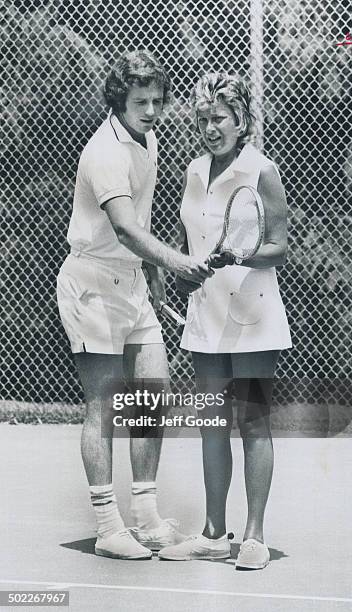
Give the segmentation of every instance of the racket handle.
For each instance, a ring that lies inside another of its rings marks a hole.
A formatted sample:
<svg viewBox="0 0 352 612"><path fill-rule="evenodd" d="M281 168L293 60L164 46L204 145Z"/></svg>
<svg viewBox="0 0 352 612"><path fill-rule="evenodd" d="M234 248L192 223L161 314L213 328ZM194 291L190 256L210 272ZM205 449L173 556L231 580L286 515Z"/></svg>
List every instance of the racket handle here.
<svg viewBox="0 0 352 612"><path fill-rule="evenodd" d="M180 326L184 326L186 324L186 320L168 305L164 302L160 302L161 307L161 311L164 315L167 318L175 323Z"/></svg>

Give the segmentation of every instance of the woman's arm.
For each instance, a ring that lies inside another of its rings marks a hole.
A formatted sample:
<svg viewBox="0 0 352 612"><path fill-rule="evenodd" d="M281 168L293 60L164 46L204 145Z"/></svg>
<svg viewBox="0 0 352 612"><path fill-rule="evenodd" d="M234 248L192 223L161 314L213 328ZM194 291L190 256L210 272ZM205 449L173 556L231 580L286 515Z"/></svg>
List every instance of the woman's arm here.
<svg viewBox="0 0 352 612"><path fill-rule="evenodd" d="M263 201L265 216L265 230L264 241L255 256L243 262L243 266L254 268L264 268L282 265L286 262L287 246L287 208L285 192L279 176L275 168L271 165L261 171L258 183L258 191Z"/></svg>

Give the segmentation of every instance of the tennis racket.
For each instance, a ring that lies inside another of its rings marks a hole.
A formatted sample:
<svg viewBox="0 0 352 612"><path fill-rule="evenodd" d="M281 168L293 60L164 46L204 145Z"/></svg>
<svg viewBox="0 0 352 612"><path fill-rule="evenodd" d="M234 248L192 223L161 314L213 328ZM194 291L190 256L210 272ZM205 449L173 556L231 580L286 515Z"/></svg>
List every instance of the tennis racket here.
<svg viewBox="0 0 352 612"><path fill-rule="evenodd" d="M263 241L265 226L264 208L261 197L255 188L245 185L236 188L231 195L225 210L223 230L219 241L206 262L212 267L219 268L228 265L239 264L255 255ZM220 255L217 262L211 255Z"/></svg>
<svg viewBox="0 0 352 612"><path fill-rule="evenodd" d="M164 302L160 302L161 308L161 313L167 318L174 323L175 323L180 326L184 326L186 322L184 318L180 315L168 305Z"/></svg>

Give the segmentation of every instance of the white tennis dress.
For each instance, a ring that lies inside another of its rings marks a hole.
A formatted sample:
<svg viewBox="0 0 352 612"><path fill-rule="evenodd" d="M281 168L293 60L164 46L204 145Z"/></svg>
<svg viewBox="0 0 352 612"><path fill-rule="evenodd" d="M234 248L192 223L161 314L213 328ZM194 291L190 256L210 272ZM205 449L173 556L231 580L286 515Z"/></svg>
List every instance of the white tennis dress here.
<svg viewBox="0 0 352 612"><path fill-rule="evenodd" d="M291 348L291 338L284 306L279 291L275 267L258 269L235 265L218 269L212 277L206 280L202 287L190 296L187 314L187 319L182 338L181 347L191 351L209 353L236 353ZM207 192L211 159L211 155L207 154L191 162L187 171L187 181L180 212L181 219L186 231L190 255L202 256L206 260L220 238L227 201L235 188L241 185L250 185L257 189L261 169L269 165L276 166L252 145L248 143L228 168L214 180Z"/></svg>

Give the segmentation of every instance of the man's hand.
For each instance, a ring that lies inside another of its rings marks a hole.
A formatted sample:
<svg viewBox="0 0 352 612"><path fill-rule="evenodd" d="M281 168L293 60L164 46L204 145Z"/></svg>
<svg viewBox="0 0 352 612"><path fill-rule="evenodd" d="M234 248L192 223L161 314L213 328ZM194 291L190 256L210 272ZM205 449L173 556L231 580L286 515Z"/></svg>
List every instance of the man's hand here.
<svg viewBox="0 0 352 612"><path fill-rule="evenodd" d="M193 256L183 255L179 254L182 258L180 264L177 265L176 271L178 276L187 281L190 281L199 285L203 284L203 282L214 274L214 270L207 265L201 258Z"/></svg>

